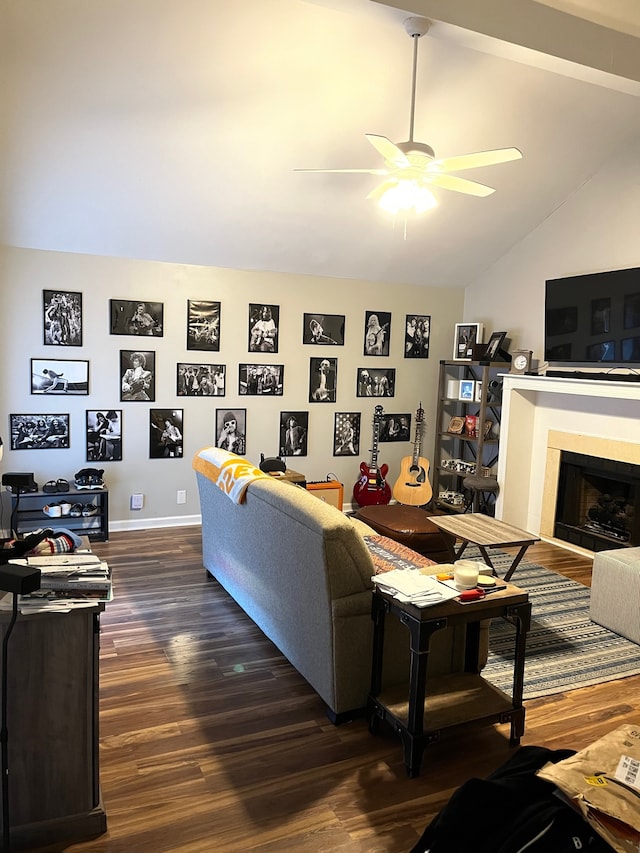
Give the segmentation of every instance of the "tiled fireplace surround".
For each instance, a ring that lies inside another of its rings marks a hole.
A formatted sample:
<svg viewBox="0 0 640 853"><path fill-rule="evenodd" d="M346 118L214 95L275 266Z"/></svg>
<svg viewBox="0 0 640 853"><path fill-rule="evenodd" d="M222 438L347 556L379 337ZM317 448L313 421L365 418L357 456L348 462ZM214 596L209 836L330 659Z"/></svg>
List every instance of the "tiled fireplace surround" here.
<svg viewBox="0 0 640 853"><path fill-rule="evenodd" d="M500 489L496 504L496 517L566 547L575 547L553 537L560 456L562 450L640 465L640 382L600 380L576 380L568 378L505 375L503 379L502 413L499 460L497 473Z"/></svg>

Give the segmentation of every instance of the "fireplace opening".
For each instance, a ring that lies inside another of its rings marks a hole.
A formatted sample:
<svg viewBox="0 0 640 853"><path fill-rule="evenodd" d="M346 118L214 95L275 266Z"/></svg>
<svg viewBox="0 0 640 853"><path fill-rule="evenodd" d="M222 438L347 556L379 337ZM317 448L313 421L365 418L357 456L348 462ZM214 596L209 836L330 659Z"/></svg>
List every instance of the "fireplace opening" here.
<svg viewBox="0 0 640 853"><path fill-rule="evenodd" d="M640 466L603 458L562 451L561 455L554 532L555 537L593 551L597 551L636 546L640 544Z"/></svg>

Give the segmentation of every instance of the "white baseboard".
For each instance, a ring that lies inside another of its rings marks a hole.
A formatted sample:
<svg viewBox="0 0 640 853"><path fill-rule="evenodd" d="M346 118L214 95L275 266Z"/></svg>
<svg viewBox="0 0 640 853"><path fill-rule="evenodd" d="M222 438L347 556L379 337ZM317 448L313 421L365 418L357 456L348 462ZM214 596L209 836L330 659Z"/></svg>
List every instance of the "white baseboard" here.
<svg viewBox="0 0 640 853"><path fill-rule="evenodd" d="M109 525L110 532L121 532L148 529L197 525L201 525L201 514L196 515L169 517L147 518L142 519L110 520Z"/></svg>

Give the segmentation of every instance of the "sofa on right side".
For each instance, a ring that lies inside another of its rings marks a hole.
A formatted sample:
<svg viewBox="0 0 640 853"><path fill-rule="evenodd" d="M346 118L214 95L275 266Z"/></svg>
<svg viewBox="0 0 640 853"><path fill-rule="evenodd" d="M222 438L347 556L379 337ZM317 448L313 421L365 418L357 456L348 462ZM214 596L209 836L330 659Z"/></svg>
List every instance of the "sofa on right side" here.
<svg viewBox="0 0 640 853"><path fill-rule="evenodd" d="M363 535L376 533L299 486L263 475L249 484L242 503L234 503L216 483L219 470L207 461L215 451L219 460L221 451L204 448L194 458L202 515L203 563L208 573L227 591L323 699L334 723L351 718L364 710L370 688L373 626L371 606L374 566ZM465 632L463 627L435 632L429 659L429 672L436 675L464 669ZM395 620L389 620L385 630L385 681L390 684L409 681L409 640L407 628Z"/></svg>

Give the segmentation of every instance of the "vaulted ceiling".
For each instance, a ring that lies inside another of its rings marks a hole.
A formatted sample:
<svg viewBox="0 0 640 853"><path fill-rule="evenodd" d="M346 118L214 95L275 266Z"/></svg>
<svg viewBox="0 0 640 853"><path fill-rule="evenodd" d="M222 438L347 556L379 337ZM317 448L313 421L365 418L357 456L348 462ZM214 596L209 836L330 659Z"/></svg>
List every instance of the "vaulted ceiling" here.
<svg viewBox="0 0 640 853"><path fill-rule="evenodd" d="M560 206L610 158L640 137L640 18L635 0L405 0L401 3L368 0L179 0L4 0L0 6L0 62L3 123L0 132L0 237L12 245L208 265L455 287L465 287ZM419 44L415 138L429 144L440 157L508 146L519 147L523 160L466 172L464 176L496 187L487 199L436 190L439 206L415 220L395 222L365 197L380 179L368 174L312 174L294 169L377 168L382 160L364 136L374 132L398 142L408 138L413 45L402 20L418 13L434 22Z"/></svg>

